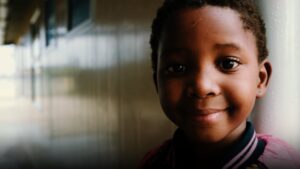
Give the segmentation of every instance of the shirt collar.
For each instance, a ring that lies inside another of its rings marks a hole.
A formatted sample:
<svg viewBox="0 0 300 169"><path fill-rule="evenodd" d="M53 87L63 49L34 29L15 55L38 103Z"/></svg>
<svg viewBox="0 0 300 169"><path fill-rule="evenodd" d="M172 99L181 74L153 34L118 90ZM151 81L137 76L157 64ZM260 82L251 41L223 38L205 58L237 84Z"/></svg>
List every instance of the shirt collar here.
<svg viewBox="0 0 300 169"><path fill-rule="evenodd" d="M216 163L211 165L216 167L214 168L220 168L224 169L231 168L239 168L248 164L250 164L257 159L262 152L262 147L264 147L263 143L257 139L256 133L251 123L247 122L245 130L241 137L236 144L232 145L221 159L215 159ZM173 140L173 149L170 154L169 161L172 156L173 161L172 166L174 167L176 160L176 166L184 163L185 166L188 165L187 159L189 159L190 152L189 151L188 144L185 139L183 131L179 129L177 129L174 135Z"/></svg>

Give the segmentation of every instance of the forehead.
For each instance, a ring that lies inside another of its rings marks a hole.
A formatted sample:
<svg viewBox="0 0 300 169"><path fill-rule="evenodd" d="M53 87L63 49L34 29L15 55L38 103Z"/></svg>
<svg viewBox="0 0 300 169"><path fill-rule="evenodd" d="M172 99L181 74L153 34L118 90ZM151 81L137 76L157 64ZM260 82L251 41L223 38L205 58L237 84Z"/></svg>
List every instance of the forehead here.
<svg viewBox="0 0 300 169"><path fill-rule="evenodd" d="M179 10L169 17L164 27L162 34L162 40L161 38L159 49L171 47L182 47L199 45L198 47L210 45L221 44L239 44L239 46L245 50L251 50L257 53L256 42L255 37L251 31L244 29L243 23L240 16L238 12L228 7L219 7L207 5L200 8L188 8Z"/></svg>
<svg viewBox="0 0 300 169"><path fill-rule="evenodd" d="M188 7L175 11L172 15L171 14L167 23L170 24L179 23L178 20L180 20L180 23L190 24L190 22L194 23L198 23L207 21L207 19L215 23L219 23L221 24L225 22L230 22L236 24L241 24L240 15L239 13L232 9L228 7L224 7L208 5L204 5L206 6L198 7Z"/></svg>

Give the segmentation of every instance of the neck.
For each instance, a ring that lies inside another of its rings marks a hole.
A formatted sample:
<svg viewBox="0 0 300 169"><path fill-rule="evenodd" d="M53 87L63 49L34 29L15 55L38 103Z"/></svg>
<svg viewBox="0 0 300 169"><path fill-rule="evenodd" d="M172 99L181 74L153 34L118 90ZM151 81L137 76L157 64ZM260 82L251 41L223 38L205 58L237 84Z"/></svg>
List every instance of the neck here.
<svg viewBox="0 0 300 169"><path fill-rule="evenodd" d="M243 124L239 126L235 129L227 136L223 139L217 142L211 143L205 143L197 141L189 141L192 148L192 154L193 152L195 158L194 158L196 165L200 160L202 163L202 167L204 163L205 164L214 164L216 161L216 159L222 159L226 153L230 150L230 148L238 142L241 138L246 128L246 123L243 123Z"/></svg>

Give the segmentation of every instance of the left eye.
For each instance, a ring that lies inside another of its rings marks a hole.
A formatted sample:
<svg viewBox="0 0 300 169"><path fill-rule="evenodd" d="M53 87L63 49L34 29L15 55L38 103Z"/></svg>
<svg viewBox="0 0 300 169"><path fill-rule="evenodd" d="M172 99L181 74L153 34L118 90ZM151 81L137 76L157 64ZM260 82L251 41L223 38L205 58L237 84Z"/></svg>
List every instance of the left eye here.
<svg viewBox="0 0 300 169"><path fill-rule="evenodd" d="M238 67L240 64L239 60L236 58L227 58L219 62L219 65L222 70L232 70Z"/></svg>
<svg viewBox="0 0 300 169"><path fill-rule="evenodd" d="M174 65L167 67L167 72L170 73L177 73L177 74L186 72L186 68L187 70L186 66L178 64Z"/></svg>

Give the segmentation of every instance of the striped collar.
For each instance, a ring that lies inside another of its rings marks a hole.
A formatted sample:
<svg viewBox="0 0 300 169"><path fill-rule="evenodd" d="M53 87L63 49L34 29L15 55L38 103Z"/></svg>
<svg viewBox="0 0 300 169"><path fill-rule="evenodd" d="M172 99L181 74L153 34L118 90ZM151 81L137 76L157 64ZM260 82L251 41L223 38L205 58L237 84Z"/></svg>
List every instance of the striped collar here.
<svg viewBox="0 0 300 169"><path fill-rule="evenodd" d="M214 159L215 163L210 166L211 168L230 169L245 168L250 165L256 162L258 158L262 153L266 144L262 140L258 140L256 133L251 123L247 121L246 129L242 136L240 140L235 144L227 151L222 159ZM185 168L191 165L189 161L192 157L191 156L191 152L185 139L184 134L180 129L177 129L174 135L173 140L173 147L169 153L169 157L168 161L171 162L172 168Z"/></svg>

